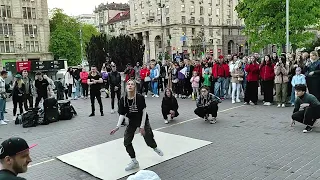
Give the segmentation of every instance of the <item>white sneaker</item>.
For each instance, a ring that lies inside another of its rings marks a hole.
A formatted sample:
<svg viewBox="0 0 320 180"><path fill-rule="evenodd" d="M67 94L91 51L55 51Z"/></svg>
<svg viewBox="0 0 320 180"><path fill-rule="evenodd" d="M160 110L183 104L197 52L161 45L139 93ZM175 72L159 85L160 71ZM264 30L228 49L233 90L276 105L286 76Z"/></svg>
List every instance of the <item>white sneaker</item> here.
<svg viewBox="0 0 320 180"><path fill-rule="evenodd" d="M132 160L127 166L125 169L125 171L128 171L139 168L139 162L137 161Z"/></svg>
<svg viewBox="0 0 320 180"><path fill-rule="evenodd" d="M162 151L158 148L155 148L154 150L159 156L163 156L164 155Z"/></svg>
<svg viewBox="0 0 320 180"><path fill-rule="evenodd" d="M281 103L280 105L279 103L277 107L280 108L281 107Z"/></svg>
<svg viewBox="0 0 320 180"><path fill-rule="evenodd" d="M216 117L214 117L210 120L210 124L214 124L217 123Z"/></svg>
<svg viewBox="0 0 320 180"><path fill-rule="evenodd" d="M170 120L172 120L170 113L168 116L167 114L167 119L170 123Z"/></svg>
<svg viewBox="0 0 320 180"><path fill-rule="evenodd" d="M156 98L159 98L159 95L155 95Z"/></svg>
<svg viewBox="0 0 320 180"><path fill-rule="evenodd" d="M145 95L144 97L147 98L149 96Z"/></svg>
<svg viewBox="0 0 320 180"><path fill-rule="evenodd" d="M285 108L286 107L285 104L282 104L282 107Z"/></svg>
<svg viewBox="0 0 320 180"><path fill-rule="evenodd" d="M263 102L265 103L262 105L267 106L267 102Z"/></svg>
<svg viewBox="0 0 320 180"><path fill-rule="evenodd" d="M267 106L271 106L272 104L269 102L267 102Z"/></svg>
<svg viewBox="0 0 320 180"><path fill-rule="evenodd" d="M181 98L182 96L183 95L179 94L178 97Z"/></svg>
<svg viewBox="0 0 320 180"><path fill-rule="evenodd" d="M111 111L111 114L114 114L115 112L113 108Z"/></svg>
<svg viewBox="0 0 320 180"><path fill-rule="evenodd" d="M5 123L4 121L5 120L0 120L0 125L7 125L6 121Z"/></svg>
<svg viewBox="0 0 320 180"><path fill-rule="evenodd" d="M10 120L5 119L2 121L6 122L10 122ZM15 118L14 121L16 120Z"/></svg>
<svg viewBox="0 0 320 180"><path fill-rule="evenodd" d="M232 100L232 104L235 104L235 100Z"/></svg>
<svg viewBox="0 0 320 180"><path fill-rule="evenodd" d="M164 121L166 125L167 124L170 122L167 120Z"/></svg>
<svg viewBox="0 0 320 180"><path fill-rule="evenodd" d="M178 98L178 96L179 95L175 94L175 98Z"/></svg>
<svg viewBox="0 0 320 180"><path fill-rule="evenodd" d="M154 95L151 96L154 97L155 97L155 93Z"/></svg>
<svg viewBox="0 0 320 180"><path fill-rule="evenodd" d="M240 99L236 99L236 102L239 103L242 101Z"/></svg>

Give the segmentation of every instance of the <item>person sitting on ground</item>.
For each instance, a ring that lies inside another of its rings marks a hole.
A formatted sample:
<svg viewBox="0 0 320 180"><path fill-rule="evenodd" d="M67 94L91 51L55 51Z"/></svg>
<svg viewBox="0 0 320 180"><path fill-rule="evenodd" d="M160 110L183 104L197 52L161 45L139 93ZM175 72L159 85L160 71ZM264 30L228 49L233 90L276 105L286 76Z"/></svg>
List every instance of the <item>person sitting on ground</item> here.
<svg viewBox="0 0 320 180"><path fill-rule="evenodd" d="M26 172L28 168L28 164L32 161L29 154L29 149L30 149L36 146L36 145L29 146L25 140L21 138L17 137L13 137L15 138L10 138L1 143L0 148L0 161L1 165L0 176L0 180L25 180L25 178L18 177L16 176L20 173L24 173Z"/></svg>
<svg viewBox="0 0 320 180"><path fill-rule="evenodd" d="M297 121L306 125L307 125L305 129L304 128L303 133L311 132L312 131L312 127L314 124L316 120L320 118L320 103L318 99L313 95L305 92L307 88L305 84L299 84L295 86L295 92L297 97L295 102L294 109L292 116L292 127L295 123L295 121Z"/></svg>
<svg viewBox="0 0 320 180"><path fill-rule="evenodd" d="M210 121L211 124L214 124L218 121L216 120L218 108L218 104L222 102L220 98L211 93L209 93L209 87L208 87L205 86L200 89L200 95L197 99L197 107L194 111L195 114L202 118L206 121L210 120L209 119L209 115L212 115L212 117Z"/></svg>
<svg viewBox="0 0 320 180"><path fill-rule="evenodd" d="M179 106L177 100L173 95L171 90L168 87L165 91L165 94L163 98L161 107L162 109L162 114L164 118L165 122L165 124L168 124L173 118L178 116L179 115L178 110L177 112Z"/></svg>

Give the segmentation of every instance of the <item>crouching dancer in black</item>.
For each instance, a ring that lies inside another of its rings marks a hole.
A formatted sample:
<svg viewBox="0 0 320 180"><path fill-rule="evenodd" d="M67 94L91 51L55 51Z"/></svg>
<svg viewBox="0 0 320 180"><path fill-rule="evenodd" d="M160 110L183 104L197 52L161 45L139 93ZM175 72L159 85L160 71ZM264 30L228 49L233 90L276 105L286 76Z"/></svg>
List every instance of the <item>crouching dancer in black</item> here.
<svg viewBox="0 0 320 180"><path fill-rule="evenodd" d="M130 164L124 169L127 171L134 169L139 168L139 164L136 158L135 152L132 143L137 127L139 131L144 138L146 143L149 147L153 148L156 153L160 156L163 156L163 152L158 148L156 142L155 142L153 133L151 128L146 110L146 105L144 96L140 95L141 94L136 94L136 83L132 80L128 80L126 84L126 88L127 92L125 96L120 99L118 110L119 115L119 119L116 128L112 130L110 134L112 135L119 130L119 128L125 117L126 116L129 120L129 124L126 129L124 135L124 145L128 153L132 160Z"/></svg>
<svg viewBox="0 0 320 180"><path fill-rule="evenodd" d="M292 122L291 126L295 125L295 121L297 121L306 125L307 125L305 129L304 128L303 133L306 133L312 131L312 127L316 121L316 120L320 118L320 103L318 99L313 95L308 93L306 93L306 85L302 84L299 84L295 86L295 92L297 97L295 102L294 109L292 116Z"/></svg>
<svg viewBox="0 0 320 180"><path fill-rule="evenodd" d="M173 118L178 116L179 115L178 110L178 104L177 99L173 96L172 92L168 87L165 91L165 94L163 98L161 107L162 109L162 113L164 120L165 124L168 124Z"/></svg>
<svg viewBox="0 0 320 180"><path fill-rule="evenodd" d="M214 95L210 93L209 92L209 88L207 87L202 87L200 90L201 94L197 99L197 107L194 111L195 114L202 118L206 121L210 120L209 119L209 115L212 115L210 122L212 124L216 123L218 121L216 120L218 109L218 103L221 103L221 99Z"/></svg>

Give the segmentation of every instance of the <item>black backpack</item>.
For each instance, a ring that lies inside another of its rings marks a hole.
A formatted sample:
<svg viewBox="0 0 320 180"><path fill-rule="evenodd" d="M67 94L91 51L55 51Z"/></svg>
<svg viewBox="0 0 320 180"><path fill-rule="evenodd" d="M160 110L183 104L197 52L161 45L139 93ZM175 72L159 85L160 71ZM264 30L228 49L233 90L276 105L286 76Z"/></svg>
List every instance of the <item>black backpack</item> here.
<svg viewBox="0 0 320 180"><path fill-rule="evenodd" d="M22 115L22 124L23 128L25 128L34 127L38 125L38 121L39 117L38 114L38 109L36 108L32 109L31 109L27 111L27 112Z"/></svg>
<svg viewBox="0 0 320 180"><path fill-rule="evenodd" d="M44 123L47 124L54 122L57 122L59 120L59 116L58 103L57 99L53 98L48 98L46 99L45 99L43 104L44 108Z"/></svg>
<svg viewBox="0 0 320 180"><path fill-rule="evenodd" d="M71 104L70 101L67 102L59 104L60 108L59 106L60 113L59 118L61 120L71 120L75 114L76 116L77 114L77 113L74 108Z"/></svg>

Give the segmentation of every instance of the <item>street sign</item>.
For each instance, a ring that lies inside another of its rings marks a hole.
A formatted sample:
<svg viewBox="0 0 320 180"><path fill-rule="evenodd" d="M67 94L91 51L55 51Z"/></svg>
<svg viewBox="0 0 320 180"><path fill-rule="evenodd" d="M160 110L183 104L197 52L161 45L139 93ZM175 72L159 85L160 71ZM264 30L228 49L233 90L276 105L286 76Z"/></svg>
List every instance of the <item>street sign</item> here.
<svg viewBox="0 0 320 180"><path fill-rule="evenodd" d="M31 61L19 61L21 62L16 62L16 68L17 72L21 72L25 70L29 72L31 69Z"/></svg>
<svg viewBox="0 0 320 180"><path fill-rule="evenodd" d="M64 66L64 61L62 60L53 60L51 61L31 61L31 70L34 71L56 71L62 69L66 68Z"/></svg>

